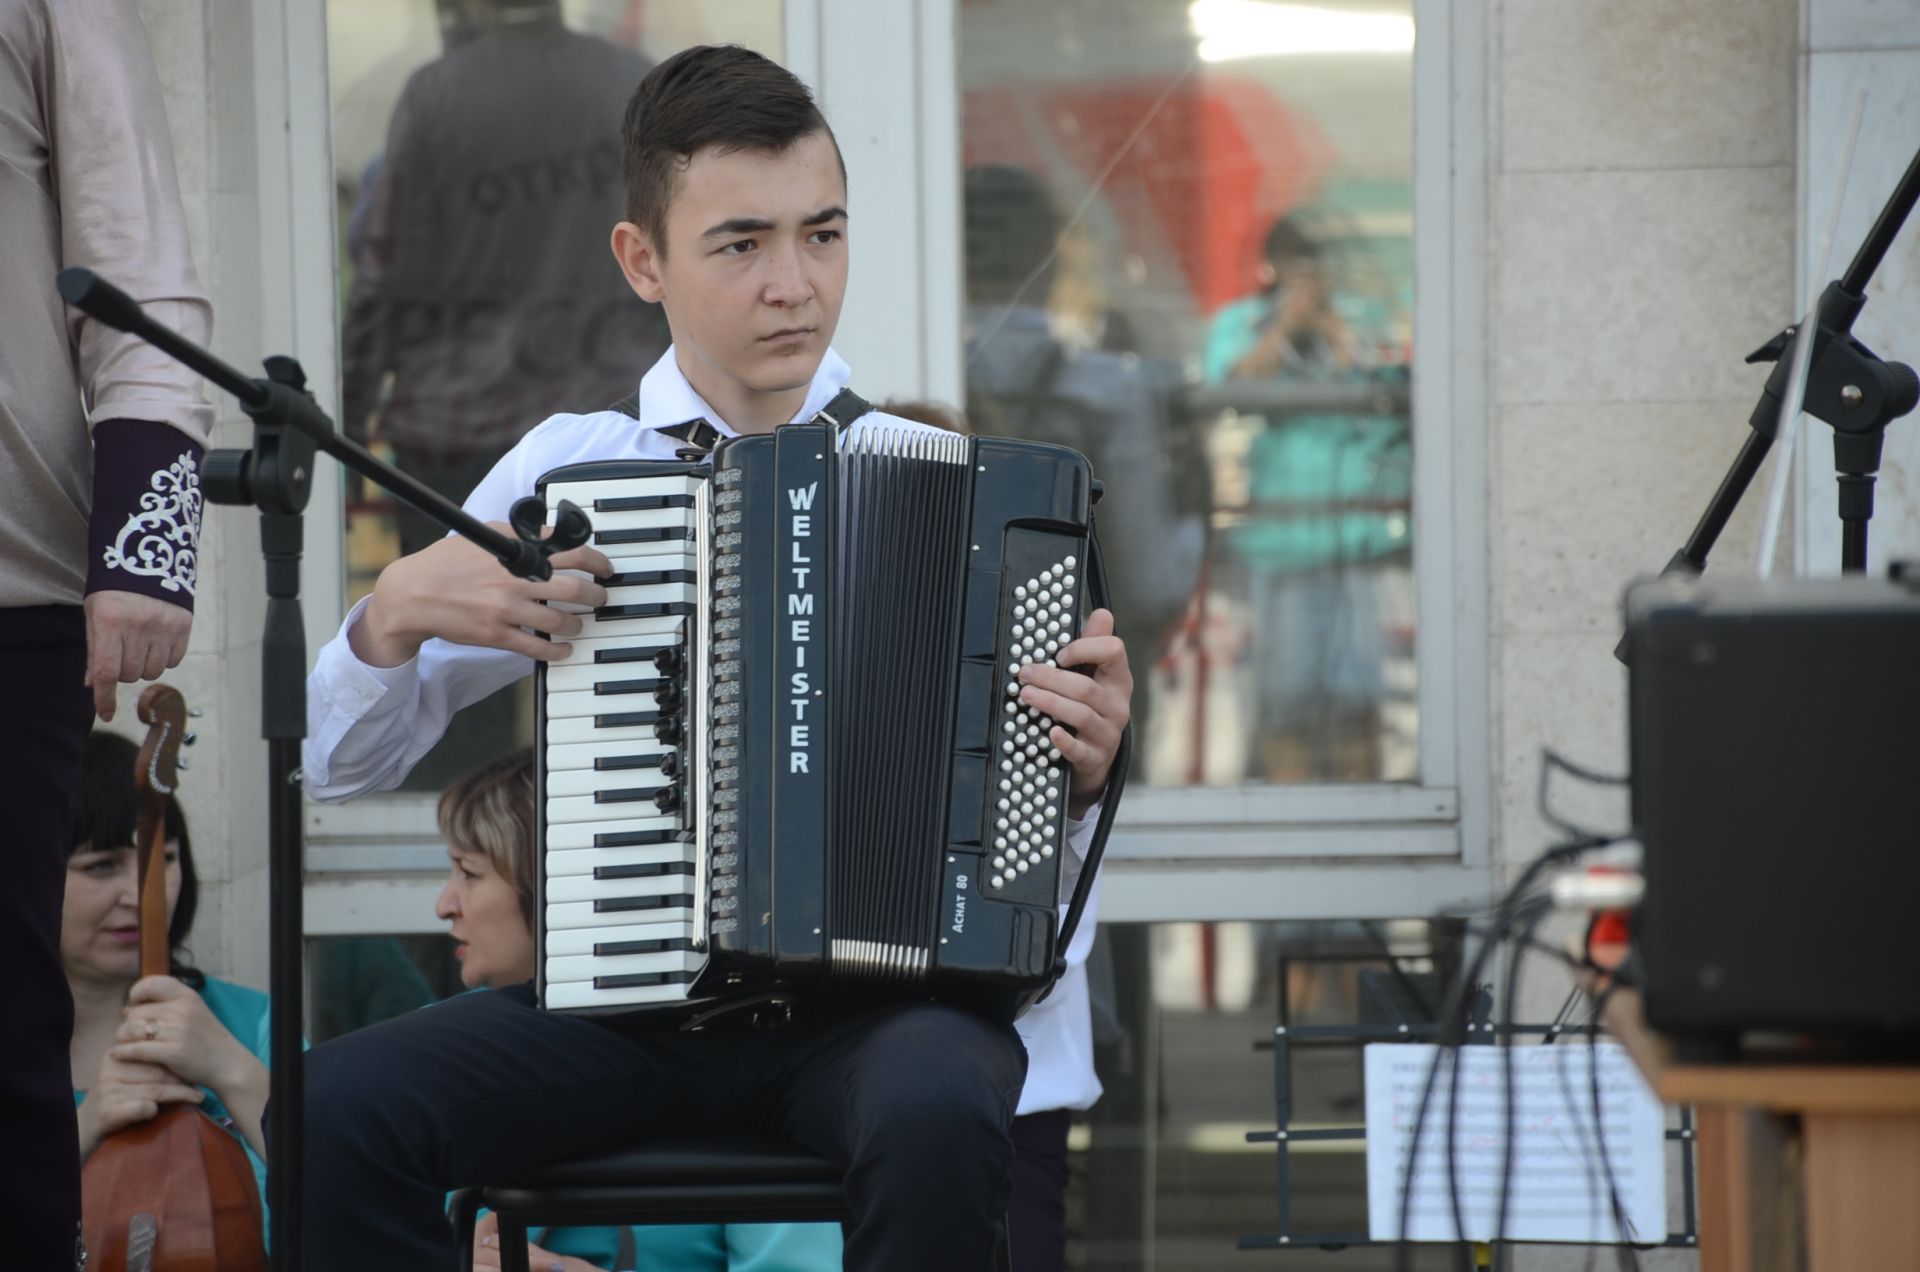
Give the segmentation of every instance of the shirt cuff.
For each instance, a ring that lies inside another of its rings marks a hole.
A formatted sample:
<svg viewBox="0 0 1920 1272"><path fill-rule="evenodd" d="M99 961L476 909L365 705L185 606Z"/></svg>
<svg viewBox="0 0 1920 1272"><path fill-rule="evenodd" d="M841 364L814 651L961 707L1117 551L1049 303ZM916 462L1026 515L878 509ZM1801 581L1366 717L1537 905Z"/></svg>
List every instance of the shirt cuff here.
<svg viewBox="0 0 1920 1272"><path fill-rule="evenodd" d="M364 662L351 649L350 632L362 617L372 598L364 597L352 607L334 639L325 646L316 662L315 675L326 683L331 696L343 704L361 703L361 711L348 711L357 717L392 692L411 689L419 680L419 654L395 667L378 667Z"/></svg>
<svg viewBox="0 0 1920 1272"><path fill-rule="evenodd" d="M170 425L115 417L93 427L94 468L86 592L121 591L145 595L192 609L197 580L198 546L203 507L199 470L205 448Z"/></svg>

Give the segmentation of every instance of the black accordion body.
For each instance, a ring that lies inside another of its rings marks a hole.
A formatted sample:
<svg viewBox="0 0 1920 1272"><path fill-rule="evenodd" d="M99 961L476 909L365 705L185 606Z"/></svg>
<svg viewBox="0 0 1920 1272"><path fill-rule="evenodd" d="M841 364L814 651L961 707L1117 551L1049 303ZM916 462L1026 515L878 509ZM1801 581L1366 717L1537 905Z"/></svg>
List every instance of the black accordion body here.
<svg viewBox="0 0 1920 1272"><path fill-rule="evenodd" d="M1057 906L1071 772L1047 738L1052 722L1018 701L1018 668L1051 660L1078 632L1084 600L1105 603L1090 554L1093 479L1083 456L1058 446L889 428L877 420L855 433L816 422L721 442L710 463L619 461L573 465L545 474L537 489L551 520L565 499L585 511L616 572L568 658L538 668L538 931L540 1004L561 1011L680 1009L682 1018L816 994L913 995L959 1001L1009 1020L1052 982L1062 955Z"/></svg>

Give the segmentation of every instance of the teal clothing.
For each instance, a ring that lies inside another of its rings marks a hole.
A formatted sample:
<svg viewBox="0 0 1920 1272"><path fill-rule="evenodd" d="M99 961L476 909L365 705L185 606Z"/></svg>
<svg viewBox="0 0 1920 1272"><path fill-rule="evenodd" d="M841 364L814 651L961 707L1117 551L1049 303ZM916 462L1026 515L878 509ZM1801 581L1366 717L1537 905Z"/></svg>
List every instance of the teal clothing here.
<svg viewBox="0 0 1920 1272"><path fill-rule="evenodd" d="M1308 414L1270 422L1254 438L1248 460L1249 499L1260 508L1228 536L1233 549L1252 565L1271 571L1292 571L1373 561L1409 548L1409 516L1403 509L1411 497L1412 473L1408 422L1396 415ZM1253 350L1275 309L1276 297L1260 295L1233 302L1218 312L1209 330L1203 361L1205 379L1215 383L1232 379L1232 369ZM1332 370L1305 360L1279 374L1280 379L1327 381L1365 379L1366 372ZM1343 501L1370 505L1353 511L1340 511Z"/></svg>
<svg viewBox="0 0 1920 1272"><path fill-rule="evenodd" d="M218 1022L265 1066L270 1062L270 1000L267 994L208 976L198 992ZM240 1134L225 1106L213 1091L202 1087L206 1094L201 1109L241 1141L252 1167L261 1199L264 1220L266 1201L266 1164ZM76 1090L74 1096L76 1109L86 1098L87 1092Z"/></svg>
<svg viewBox="0 0 1920 1272"><path fill-rule="evenodd" d="M840 1272L842 1239L839 1225L827 1223L802 1224L715 1224L551 1229L533 1234L535 1243L554 1254L572 1256L614 1272Z"/></svg>

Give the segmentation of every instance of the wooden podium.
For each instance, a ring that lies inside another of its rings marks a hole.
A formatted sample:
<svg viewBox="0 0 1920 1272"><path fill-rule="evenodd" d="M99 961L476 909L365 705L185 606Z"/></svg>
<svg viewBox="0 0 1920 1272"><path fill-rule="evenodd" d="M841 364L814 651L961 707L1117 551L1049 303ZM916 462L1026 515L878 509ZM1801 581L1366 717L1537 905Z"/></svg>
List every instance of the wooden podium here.
<svg viewBox="0 0 1920 1272"><path fill-rule="evenodd" d="M1853 1066L1775 1063L1688 1064L1674 1060L1671 1047L1646 1025L1637 992L1621 989L1609 1001L1605 1023L1634 1059L1657 1095L1668 1104L1693 1104L1697 1111L1698 1225L1702 1272L1897 1272L1920 1269L1920 1066Z"/></svg>

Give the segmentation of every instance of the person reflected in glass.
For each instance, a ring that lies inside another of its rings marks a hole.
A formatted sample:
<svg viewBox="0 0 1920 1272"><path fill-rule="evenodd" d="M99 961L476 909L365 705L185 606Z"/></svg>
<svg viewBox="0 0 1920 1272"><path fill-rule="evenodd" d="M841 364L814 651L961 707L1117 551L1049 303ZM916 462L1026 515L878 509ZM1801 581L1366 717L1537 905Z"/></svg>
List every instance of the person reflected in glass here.
<svg viewBox="0 0 1920 1272"><path fill-rule="evenodd" d="M76 1008L70 1055L82 1159L114 1132L149 1121L168 1104L194 1104L244 1142L265 1205L262 1117L268 1096L269 1000L267 994L206 975L186 962L184 947L197 911L198 887L187 823L176 799L168 795L164 815L170 973L140 977L138 858L134 843L141 801L133 779L139 749L131 740L99 730L87 739L74 839L68 862L61 933L61 959Z"/></svg>
<svg viewBox="0 0 1920 1272"><path fill-rule="evenodd" d="M370 165L349 238L354 273L343 322L343 426L351 437L381 445L399 467L458 502L533 423L559 412L597 410L634 392L637 377L669 344L661 309L638 299L606 261L606 228L624 213L620 127L627 97L652 64L636 51L567 28L558 0L439 0L446 52L411 75L392 113L385 151ZM416 784L435 787L510 741L514 708L506 697L476 709L479 717L421 772ZM404 506L394 507L399 555L411 555L441 538L445 528Z"/></svg>
<svg viewBox="0 0 1920 1272"><path fill-rule="evenodd" d="M464 985L476 990L523 984L535 978L536 956L533 915L536 828L533 751L524 747L466 774L443 792L438 805L439 822L451 868L436 904L436 916L449 925ZM839 1272L843 1239L837 1224L797 1224L660 1225L637 1227L555 1228L531 1235L530 1262L536 1272L631 1272L635 1269L673 1269L677 1272ZM497 1220L490 1214L482 1217L475 1235L475 1269L501 1267Z"/></svg>
<svg viewBox="0 0 1920 1272"><path fill-rule="evenodd" d="M1151 653L1181 614L1196 583L1204 546L1203 499L1185 498L1203 461L1197 453L1185 454L1172 411L1173 369L1130 353L1088 348L1062 336L1050 307L1064 226L1045 183L1031 171L1008 166L980 166L964 174L967 415L978 433L1065 444L1086 456L1105 491L1096 511L1118 631ZM1150 726L1138 702L1134 719L1137 738ZM1102 335L1117 333L1125 323L1108 315Z"/></svg>
<svg viewBox="0 0 1920 1272"><path fill-rule="evenodd" d="M458 499L529 426L557 410L600 408L633 390L632 368L658 356L667 343L661 312L639 300L605 264L604 227L623 207L619 133L626 96L652 64L638 52L567 29L557 0L441 0L446 52L411 75L392 114L385 152L370 166L352 237L355 271L343 331L345 427L388 443L401 467ZM439 538L443 530L424 518L401 517L402 553L411 553Z"/></svg>
<svg viewBox="0 0 1920 1272"><path fill-rule="evenodd" d="M1344 410L1304 393L1297 408L1262 397L1251 409L1259 421L1246 461L1248 507L1225 539L1229 557L1245 579L1257 680L1259 740L1249 775L1268 782L1377 780L1383 775L1379 746L1388 649L1381 616L1380 567L1404 563L1410 551L1411 437L1405 413L1384 414L1358 393L1355 409ZM1282 217L1265 236L1256 292L1223 308L1211 322L1204 354L1205 377L1212 383L1240 381L1329 386L1404 379L1404 368L1377 355L1384 339L1361 332L1344 311L1319 243L1291 219Z"/></svg>

